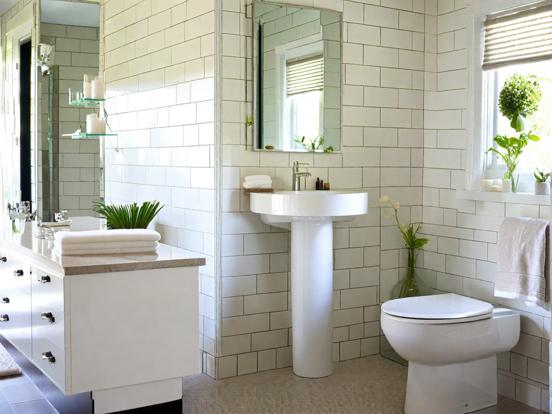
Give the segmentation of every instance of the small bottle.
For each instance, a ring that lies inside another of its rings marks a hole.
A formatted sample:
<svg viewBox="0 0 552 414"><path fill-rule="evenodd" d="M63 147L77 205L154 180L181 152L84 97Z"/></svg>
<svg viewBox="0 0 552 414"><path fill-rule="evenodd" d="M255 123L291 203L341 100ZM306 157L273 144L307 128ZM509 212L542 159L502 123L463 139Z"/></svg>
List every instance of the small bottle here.
<svg viewBox="0 0 552 414"><path fill-rule="evenodd" d="M320 181L319 177L317 177L315 185L315 189L318 190L320 190Z"/></svg>
<svg viewBox="0 0 552 414"><path fill-rule="evenodd" d="M324 181L322 180L320 180L319 186L319 190L323 190L324 188Z"/></svg>
<svg viewBox="0 0 552 414"><path fill-rule="evenodd" d="M331 183L327 182L325 183L324 184L324 188L322 188L326 191L329 191L330 189L330 184Z"/></svg>
<svg viewBox="0 0 552 414"><path fill-rule="evenodd" d="M92 94L92 86L88 75L86 74L84 74L83 85L83 98L91 98Z"/></svg>

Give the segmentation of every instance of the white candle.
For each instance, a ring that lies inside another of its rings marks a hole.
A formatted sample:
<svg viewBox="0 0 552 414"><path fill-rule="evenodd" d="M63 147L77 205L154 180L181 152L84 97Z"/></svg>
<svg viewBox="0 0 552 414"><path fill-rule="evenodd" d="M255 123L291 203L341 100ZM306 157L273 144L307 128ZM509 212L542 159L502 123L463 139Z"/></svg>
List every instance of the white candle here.
<svg viewBox="0 0 552 414"><path fill-rule="evenodd" d="M88 114L86 118L86 132L89 134L105 134L106 130L106 123L105 119L98 118L98 115L94 113L95 114Z"/></svg>
<svg viewBox="0 0 552 414"><path fill-rule="evenodd" d="M95 99L104 99L105 94L104 93L104 85L103 81L99 78L95 78L92 82L91 86L92 92L92 97Z"/></svg>
<svg viewBox="0 0 552 414"><path fill-rule="evenodd" d="M91 98L92 96L92 85L87 74L84 75L83 84L83 97L86 98Z"/></svg>

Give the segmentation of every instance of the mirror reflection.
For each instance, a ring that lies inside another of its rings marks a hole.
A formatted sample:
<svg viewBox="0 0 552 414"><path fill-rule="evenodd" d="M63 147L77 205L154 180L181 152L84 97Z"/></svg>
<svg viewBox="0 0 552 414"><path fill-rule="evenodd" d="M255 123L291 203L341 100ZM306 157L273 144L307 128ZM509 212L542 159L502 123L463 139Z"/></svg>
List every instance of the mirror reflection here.
<svg viewBox="0 0 552 414"><path fill-rule="evenodd" d="M99 29L100 11L98 2L80 1L41 0L40 42L37 49L38 117L37 157L36 207L39 217L44 221L54 220L55 213L64 210L71 216L93 215L93 202L101 200L103 191L102 152L100 137L79 135L80 139L76 139L75 131L86 131L87 115L101 112L99 102L91 102L87 105L75 101L76 96L89 87L83 81L86 77L91 80L99 76Z"/></svg>
<svg viewBox="0 0 552 414"><path fill-rule="evenodd" d="M331 152L339 150L341 129L341 13L331 11L272 4L254 0L253 8L254 42L254 76L255 94L254 99L255 115L254 124L257 149L264 150Z"/></svg>

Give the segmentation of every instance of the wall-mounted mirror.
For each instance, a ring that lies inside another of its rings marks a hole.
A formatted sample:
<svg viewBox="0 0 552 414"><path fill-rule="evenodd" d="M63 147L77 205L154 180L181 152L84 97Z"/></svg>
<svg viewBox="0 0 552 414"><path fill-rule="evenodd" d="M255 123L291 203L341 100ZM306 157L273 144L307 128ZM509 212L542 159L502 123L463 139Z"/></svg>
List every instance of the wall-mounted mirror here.
<svg viewBox="0 0 552 414"><path fill-rule="evenodd" d="M340 150L341 134L341 33L342 17L340 12L267 3L263 1L255 0L253 4L253 36L254 114L253 123L256 149L272 151L304 151L331 152Z"/></svg>
<svg viewBox="0 0 552 414"><path fill-rule="evenodd" d="M83 90L83 79L85 74L92 78L97 77L99 69L99 33L100 9L98 1L84 0L41 0L40 43L38 47L38 127L37 160L38 167L36 207L40 218L45 221L52 220L55 212L67 209L69 216L92 215L93 202L101 200L103 189L103 169L101 140L97 137L78 139L68 136L79 130L85 130L86 115L100 110L93 105L88 108L75 104L76 93Z"/></svg>

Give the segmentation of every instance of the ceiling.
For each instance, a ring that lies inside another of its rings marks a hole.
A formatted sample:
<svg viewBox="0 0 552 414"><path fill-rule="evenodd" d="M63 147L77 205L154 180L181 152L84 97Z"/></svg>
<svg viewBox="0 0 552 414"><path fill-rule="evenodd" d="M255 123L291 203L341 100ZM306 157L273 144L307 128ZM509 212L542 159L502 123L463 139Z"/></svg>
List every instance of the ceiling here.
<svg viewBox="0 0 552 414"><path fill-rule="evenodd" d="M18 0L0 0L0 16L2 15L10 9L17 1Z"/></svg>
<svg viewBox="0 0 552 414"><path fill-rule="evenodd" d="M79 26L99 27L100 14L99 3L92 1L58 0L41 0L41 21L46 23L61 24ZM0 0L2 2L7 0Z"/></svg>

